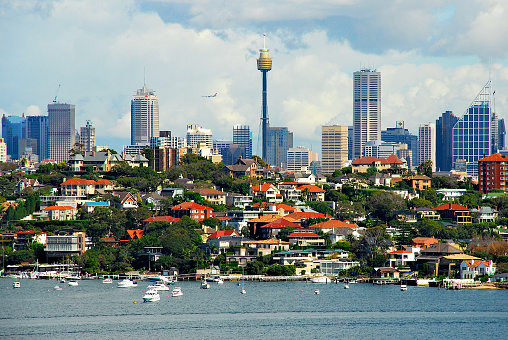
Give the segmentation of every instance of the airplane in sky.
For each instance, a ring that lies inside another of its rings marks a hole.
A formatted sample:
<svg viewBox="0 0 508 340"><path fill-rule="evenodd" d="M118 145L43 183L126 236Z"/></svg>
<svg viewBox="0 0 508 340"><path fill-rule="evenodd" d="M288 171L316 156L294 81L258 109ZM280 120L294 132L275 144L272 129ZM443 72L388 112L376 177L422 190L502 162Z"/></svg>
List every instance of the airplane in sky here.
<svg viewBox="0 0 508 340"><path fill-rule="evenodd" d="M217 95L217 93L213 94L215 95L205 95L201 97L205 97L210 98L218 96Z"/></svg>

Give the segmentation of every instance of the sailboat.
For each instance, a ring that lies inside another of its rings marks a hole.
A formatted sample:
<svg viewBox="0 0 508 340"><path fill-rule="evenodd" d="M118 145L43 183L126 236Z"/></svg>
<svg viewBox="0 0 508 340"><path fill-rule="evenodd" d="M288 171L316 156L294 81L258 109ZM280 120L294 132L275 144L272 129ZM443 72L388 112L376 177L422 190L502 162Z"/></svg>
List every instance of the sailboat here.
<svg viewBox="0 0 508 340"><path fill-rule="evenodd" d="M246 290L244 288L244 269L242 266L242 287L241 294L246 294Z"/></svg>

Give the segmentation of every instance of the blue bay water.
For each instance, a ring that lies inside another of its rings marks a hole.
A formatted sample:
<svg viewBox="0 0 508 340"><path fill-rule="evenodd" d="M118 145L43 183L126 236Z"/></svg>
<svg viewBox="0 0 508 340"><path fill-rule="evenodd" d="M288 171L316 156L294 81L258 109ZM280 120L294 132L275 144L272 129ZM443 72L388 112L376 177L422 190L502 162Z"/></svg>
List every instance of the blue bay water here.
<svg viewBox="0 0 508 340"><path fill-rule="evenodd" d="M184 293L183 297L170 298L170 292L161 292L161 302L143 303L142 297L148 283L140 281L138 287L120 289L114 284L103 284L101 280L82 280L76 288L55 281L21 279L21 289L12 289L13 279L0 279L0 336L11 339L127 339L201 339L205 338L220 339L327 339L331 338L352 339L400 339L404 338L419 339L502 339L508 337L508 290L466 290L454 291L425 287L408 287L408 291L402 293L399 286L376 286L368 284L351 284L347 290L340 284L321 285L302 282L245 282L246 295L240 295L241 288L234 282L226 282L222 285L211 284L211 290L201 290L199 282L178 282ZM57 284L64 288L60 292L52 289ZM320 291L319 296L313 293L317 287Z"/></svg>

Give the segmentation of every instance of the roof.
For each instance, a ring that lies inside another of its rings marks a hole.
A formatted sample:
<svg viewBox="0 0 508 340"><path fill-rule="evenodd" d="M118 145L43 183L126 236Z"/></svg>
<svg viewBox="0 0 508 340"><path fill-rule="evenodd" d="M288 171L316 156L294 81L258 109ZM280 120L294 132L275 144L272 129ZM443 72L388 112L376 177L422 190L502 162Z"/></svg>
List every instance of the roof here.
<svg viewBox="0 0 508 340"><path fill-rule="evenodd" d="M491 262L484 261L480 260L472 260L470 261L463 261L461 265L463 264L467 264L468 267L472 268L477 267L481 264L483 264L487 267L490 267ZM497 266L493 263L492 262L492 267L496 267Z"/></svg>
<svg viewBox="0 0 508 340"><path fill-rule="evenodd" d="M180 220L181 219L170 216L152 216L142 221L145 222L149 223L154 222L170 222L172 223Z"/></svg>
<svg viewBox="0 0 508 340"><path fill-rule="evenodd" d="M177 205L171 208L173 210L214 210L211 208L207 207L203 205L198 204L194 202L184 202L182 203Z"/></svg>
<svg viewBox="0 0 508 340"><path fill-rule="evenodd" d="M299 190L303 192L303 191L307 189L312 193L324 193L327 191L318 187L318 186L308 184L306 185L302 185L297 188Z"/></svg>
<svg viewBox="0 0 508 340"><path fill-rule="evenodd" d="M260 192L265 192L272 188L273 187L272 184L268 183L264 183L259 186L251 186L251 188L253 191Z"/></svg>
<svg viewBox="0 0 508 340"><path fill-rule="evenodd" d="M241 236L235 231L237 230L218 230L209 236L208 239L214 239L223 237L228 236Z"/></svg>
<svg viewBox="0 0 508 340"><path fill-rule="evenodd" d="M41 210L48 211L57 211L76 210L76 208L71 206L50 206L43 209Z"/></svg>
<svg viewBox="0 0 508 340"><path fill-rule="evenodd" d="M269 238L271 239L263 240L250 241L243 243L246 244L289 244L289 242L278 240L280 239L273 238Z"/></svg>
<svg viewBox="0 0 508 340"><path fill-rule="evenodd" d="M495 162L508 161L508 156L503 155L499 153L494 153L494 154L484 157L478 160L478 162L486 162L484 161Z"/></svg>
<svg viewBox="0 0 508 340"><path fill-rule="evenodd" d="M427 176L423 175L412 175L414 176L409 176L404 179L413 180L430 180L432 179Z"/></svg>
<svg viewBox="0 0 508 340"><path fill-rule="evenodd" d="M204 188L200 189L192 189L187 191L197 193L203 196L208 195L221 195L225 196L227 194L223 192L215 189L207 188Z"/></svg>
<svg viewBox="0 0 508 340"><path fill-rule="evenodd" d="M63 182L61 185L94 185L97 183L93 180L90 180L78 178L72 178Z"/></svg>
<svg viewBox="0 0 508 340"><path fill-rule="evenodd" d="M370 165L374 163L375 162L379 162L382 164L403 164L403 162L395 155L393 154L386 158L386 159L382 158L370 157L360 157L353 161L351 165Z"/></svg>
<svg viewBox="0 0 508 340"><path fill-rule="evenodd" d="M319 235L313 232L293 232L287 236L288 238L305 237L319 237Z"/></svg>
<svg viewBox="0 0 508 340"><path fill-rule="evenodd" d="M351 228L356 228L358 227L354 224L349 224L349 223L338 220L332 220L334 219L326 221L309 226L312 228L317 228L326 229L346 227Z"/></svg>
<svg viewBox="0 0 508 340"><path fill-rule="evenodd" d="M287 216L290 216L288 215L283 217L277 214L267 214L269 215L264 215L258 218L254 218L247 221L247 223L251 223L264 222L269 223L275 221L279 219L285 219L293 223L297 223L299 221L298 220Z"/></svg>
<svg viewBox="0 0 508 340"><path fill-rule="evenodd" d="M391 254L411 254L412 252L400 250L395 250L397 251L388 252Z"/></svg>
<svg viewBox="0 0 508 340"><path fill-rule="evenodd" d="M450 203L446 203L432 209L442 211L448 210L457 211L469 211L469 209L465 207L458 204Z"/></svg>
<svg viewBox="0 0 508 340"><path fill-rule="evenodd" d="M315 212L296 212L292 213L285 216L288 217L298 220L306 219L311 218L327 218L330 216L325 216L324 214Z"/></svg>
<svg viewBox="0 0 508 340"><path fill-rule="evenodd" d="M413 243L422 244L428 244L426 245L434 244L439 242L439 240L433 237L415 237L417 238L413 238L412 241Z"/></svg>
<svg viewBox="0 0 508 340"><path fill-rule="evenodd" d="M281 219L280 215L278 219L271 222L260 227L262 228L266 228L281 229L285 227L300 228L301 226L283 217Z"/></svg>
<svg viewBox="0 0 508 340"><path fill-rule="evenodd" d="M90 207L94 206L95 207L108 207L110 206L109 202L85 202L86 205Z"/></svg>
<svg viewBox="0 0 508 340"><path fill-rule="evenodd" d="M144 231L140 229L136 229L138 230L127 230L127 232L129 235L131 239L141 238L144 234Z"/></svg>
<svg viewBox="0 0 508 340"><path fill-rule="evenodd" d="M431 245L424 249L422 249L421 254L435 254L439 253L456 254L463 253L462 251L457 248L454 247L447 243L437 243Z"/></svg>

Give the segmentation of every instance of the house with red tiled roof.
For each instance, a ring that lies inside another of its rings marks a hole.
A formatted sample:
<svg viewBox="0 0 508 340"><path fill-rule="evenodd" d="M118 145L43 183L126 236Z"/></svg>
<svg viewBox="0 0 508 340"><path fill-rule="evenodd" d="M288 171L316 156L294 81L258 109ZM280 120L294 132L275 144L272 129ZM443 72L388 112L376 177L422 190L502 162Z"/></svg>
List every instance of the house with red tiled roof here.
<svg viewBox="0 0 508 340"><path fill-rule="evenodd" d="M250 185L250 195L273 203L280 203L283 201L283 197L278 188L272 184L268 183L264 183L257 186Z"/></svg>
<svg viewBox="0 0 508 340"><path fill-rule="evenodd" d="M288 240L291 244L295 244L301 246L321 246L326 244L325 239L322 238L311 229L307 228L302 228L298 229L294 229L292 233L288 235Z"/></svg>
<svg viewBox="0 0 508 340"><path fill-rule="evenodd" d="M433 237L416 237L411 240L411 245L414 247L422 248L426 248L431 245L439 242L439 240Z"/></svg>
<svg viewBox="0 0 508 340"><path fill-rule="evenodd" d="M416 247L406 247L406 250L398 250L392 251L388 253L389 257L389 267L406 266L411 266L414 262L416 258L420 253L420 248Z"/></svg>
<svg viewBox="0 0 508 340"><path fill-rule="evenodd" d="M113 190L113 183L108 180L99 180L97 181L78 178L72 178L65 181L61 184L61 191L62 195L67 196L73 196L84 197L88 195L93 195L98 191L104 192L106 190Z"/></svg>
<svg viewBox="0 0 508 340"><path fill-rule="evenodd" d="M366 157L360 157L352 162L352 173L366 173L370 167L375 167L379 173L383 170L387 170L392 173L402 173L406 172L408 168L407 164L400 160L396 155L393 154L386 158Z"/></svg>
<svg viewBox="0 0 508 340"><path fill-rule="evenodd" d="M283 228L287 227L295 229L301 228L302 227L298 224L291 221L293 220L282 217L263 225L256 230L259 232L262 239L267 239L272 237L276 237Z"/></svg>
<svg viewBox="0 0 508 340"><path fill-rule="evenodd" d="M162 222L171 223L171 224L180 220L179 218L176 218L172 216L152 216L142 221L143 222L143 226L145 226L153 222Z"/></svg>
<svg viewBox="0 0 508 340"><path fill-rule="evenodd" d="M108 237L104 237L100 238L100 241L104 243L104 245L114 248L118 248L120 243L121 242L115 239L117 238L110 236Z"/></svg>
<svg viewBox="0 0 508 340"><path fill-rule="evenodd" d="M75 207L69 206L50 206L43 209L42 210L48 214L48 219L51 220L76 220L77 213L77 209Z"/></svg>
<svg viewBox="0 0 508 340"><path fill-rule="evenodd" d="M477 276L481 276L486 275L491 276L495 274L497 268L496 264L491 261L475 260L471 260L467 261L463 261L460 266L460 279L473 279L477 277Z"/></svg>
<svg viewBox="0 0 508 340"><path fill-rule="evenodd" d="M207 238L210 239L215 239L227 236L235 236L237 237L242 236L235 230L218 230L212 234Z"/></svg>
<svg viewBox="0 0 508 340"><path fill-rule="evenodd" d="M171 208L170 212L171 216L177 218L181 218L184 216L188 216L192 219L199 222L207 218L213 217L213 209L193 202L184 202Z"/></svg>
<svg viewBox="0 0 508 340"><path fill-rule="evenodd" d="M306 201L324 201L325 199L325 195L326 191L319 187L315 185L305 184L307 185L302 185L297 187L297 188L301 193L302 198Z"/></svg>
<svg viewBox="0 0 508 340"><path fill-rule="evenodd" d="M197 193L203 197L206 200L212 204L217 205L226 204L226 193L215 189L207 188L203 188L201 189L193 189L187 190L190 192Z"/></svg>
<svg viewBox="0 0 508 340"><path fill-rule="evenodd" d="M287 217L302 221L310 218L331 218L330 216L322 214L323 213L313 212L305 212L299 211L301 212L295 212L287 215L284 217Z"/></svg>
<svg viewBox="0 0 508 340"><path fill-rule="evenodd" d="M140 229L136 229L134 230L127 230L122 241L126 241L125 240L129 241L137 239L140 239L144 234L144 230Z"/></svg>
<svg viewBox="0 0 508 340"><path fill-rule="evenodd" d="M467 208L458 204L449 203L445 203L437 207L431 208L439 212L442 219L448 219L453 221L454 223L463 225L464 224L468 224L472 223L472 218L470 214L470 209Z"/></svg>

